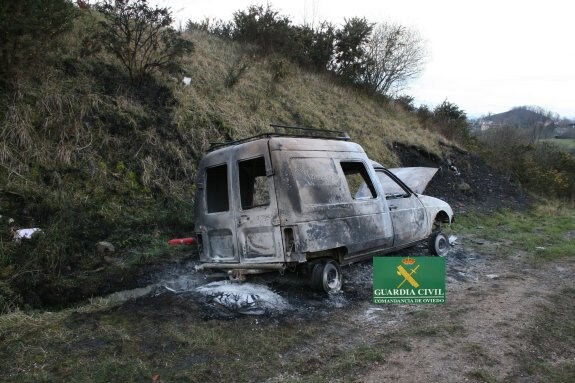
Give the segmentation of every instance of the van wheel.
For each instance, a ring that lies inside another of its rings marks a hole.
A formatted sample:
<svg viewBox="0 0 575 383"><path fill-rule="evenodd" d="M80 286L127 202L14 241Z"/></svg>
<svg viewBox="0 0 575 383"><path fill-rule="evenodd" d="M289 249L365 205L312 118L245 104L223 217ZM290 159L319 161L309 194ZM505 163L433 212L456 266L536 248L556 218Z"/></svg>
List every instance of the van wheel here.
<svg viewBox="0 0 575 383"><path fill-rule="evenodd" d="M442 257L446 256L449 250L449 243L448 238L442 232L438 232L431 235L429 239L429 249L432 254L438 256Z"/></svg>
<svg viewBox="0 0 575 383"><path fill-rule="evenodd" d="M312 287L319 291L323 291L327 293L340 291L342 286L342 276L340 267L336 262L332 260L324 261L316 263L312 270Z"/></svg>

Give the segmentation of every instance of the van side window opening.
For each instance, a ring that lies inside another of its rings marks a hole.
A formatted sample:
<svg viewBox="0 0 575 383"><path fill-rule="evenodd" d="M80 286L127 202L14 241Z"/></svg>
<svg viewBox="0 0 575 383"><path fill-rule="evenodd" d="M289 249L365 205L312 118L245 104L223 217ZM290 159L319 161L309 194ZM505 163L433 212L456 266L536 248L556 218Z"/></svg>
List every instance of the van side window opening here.
<svg viewBox="0 0 575 383"><path fill-rule="evenodd" d="M387 175L387 174L382 171L377 171L376 173L377 175L385 195L386 199L402 198L409 197L409 193L394 180Z"/></svg>
<svg viewBox="0 0 575 383"><path fill-rule="evenodd" d="M266 206L270 204L270 198L266 173L264 156L252 159L238 162L241 204L242 209L248 209L260 206Z"/></svg>
<svg viewBox="0 0 575 383"><path fill-rule="evenodd" d="M340 164L347 181L350 193L353 199L371 199L376 198L376 191L364 165L362 162L342 162Z"/></svg>
<svg viewBox="0 0 575 383"><path fill-rule="evenodd" d="M229 210L228 181L227 164L211 167L206 169L206 190L205 188L207 207L207 212L209 213L224 212Z"/></svg>

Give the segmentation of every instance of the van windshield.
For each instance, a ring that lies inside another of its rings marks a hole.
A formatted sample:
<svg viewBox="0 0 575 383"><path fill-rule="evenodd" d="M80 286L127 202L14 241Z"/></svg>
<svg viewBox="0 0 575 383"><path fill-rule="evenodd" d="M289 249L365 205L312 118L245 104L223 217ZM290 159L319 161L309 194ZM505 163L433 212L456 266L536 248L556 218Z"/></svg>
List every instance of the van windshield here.
<svg viewBox="0 0 575 383"><path fill-rule="evenodd" d="M394 180L388 176L385 172L377 170L376 172L385 195L386 199L400 198L409 197L410 194Z"/></svg>

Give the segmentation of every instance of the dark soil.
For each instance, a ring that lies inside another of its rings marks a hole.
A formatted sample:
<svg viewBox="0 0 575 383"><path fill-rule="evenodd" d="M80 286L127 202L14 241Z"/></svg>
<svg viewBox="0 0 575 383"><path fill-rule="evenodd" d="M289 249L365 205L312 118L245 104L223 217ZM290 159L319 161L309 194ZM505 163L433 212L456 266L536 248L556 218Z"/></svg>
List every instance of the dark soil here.
<svg viewBox="0 0 575 383"><path fill-rule="evenodd" d="M449 203L456 213L460 213L473 210L487 213L502 209L522 210L529 206L533 199L506 175L490 166L478 155L452 147L449 154L442 158L436 156L414 146L407 146L396 143L393 149L404 167L419 166L440 168L429 184L424 194L439 198Z"/></svg>

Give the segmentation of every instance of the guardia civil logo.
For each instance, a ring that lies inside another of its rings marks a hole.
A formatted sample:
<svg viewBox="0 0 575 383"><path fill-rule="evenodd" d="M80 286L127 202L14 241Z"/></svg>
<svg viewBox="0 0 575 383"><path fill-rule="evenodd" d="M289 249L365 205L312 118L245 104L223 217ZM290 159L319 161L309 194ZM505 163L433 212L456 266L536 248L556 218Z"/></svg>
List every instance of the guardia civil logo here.
<svg viewBox="0 0 575 383"><path fill-rule="evenodd" d="M419 257L373 257L373 302L379 304L385 303L406 304L430 304L445 303L445 257Z"/></svg>

